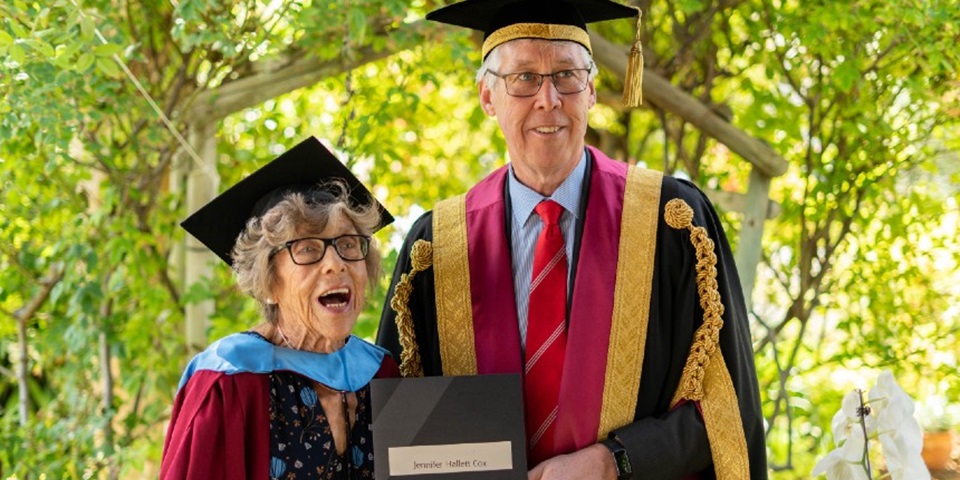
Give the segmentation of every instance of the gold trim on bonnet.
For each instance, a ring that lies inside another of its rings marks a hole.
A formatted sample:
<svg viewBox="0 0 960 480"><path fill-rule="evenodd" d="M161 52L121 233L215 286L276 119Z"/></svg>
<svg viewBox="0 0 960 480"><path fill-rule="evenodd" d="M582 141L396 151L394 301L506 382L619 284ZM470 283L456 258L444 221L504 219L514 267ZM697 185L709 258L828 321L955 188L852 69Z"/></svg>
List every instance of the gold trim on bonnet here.
<svg viewBox="0 0 960 480"><path fill-rule="evenodd" d="M579 43L592 53L592 49L588 33L584 30L578 27L570 25L564 25L533 23L517 23L499 29L490 34L485 40L482 47L482 58L486 58L489 52L499 45L512 40L526 38L552 40L567 40Z"/></svg>
<svg viewBox="0 0 960 480"><path fill-rule="evenodd" d="M696 281L700 304L704 311L703 324L698 328L677 390L671 403L671 409L683 400L699 402L707 433L717 480L735 480L749 478L749 463L745 436L736 391L720 350L719 332L723 325L722 315L724 308L718 289L714 243L709 237L705 228L693 225L694 211L681 199L672 199L665 205L665 222L674 229L687 229L696 252Z"/></svg>
<svg viewBox="0 0 960 480"><path fill-rule="evenodd" d="M433 258L434 262L438 334L443 374L449 376L477 375L477 359L474 334L469 268L466 223L466 194L440 201L436 206L433 217Z"/></svg>
<svg viewBox="0 0 960 480"><path fill-rule="evenodd" d="M633 423L638 395L647 335L656 245L662 173L630 166L628 170L624 195L613 309L606 366L606 371L599 423L598 439L606 439L611 430Z"/></svg>

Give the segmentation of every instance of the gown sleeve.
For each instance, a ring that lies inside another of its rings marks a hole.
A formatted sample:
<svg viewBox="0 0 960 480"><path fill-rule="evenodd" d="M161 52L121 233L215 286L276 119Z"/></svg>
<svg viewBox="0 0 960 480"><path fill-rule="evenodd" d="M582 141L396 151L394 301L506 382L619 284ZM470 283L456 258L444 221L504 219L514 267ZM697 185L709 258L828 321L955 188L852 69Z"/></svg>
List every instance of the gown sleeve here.
<svg viewBox="0 0 960 480"><path fill-rule="evenodd" d="M687 230L676 230L663 223L663 205L674 197L684 200L694 211L693 224L704 228L714 243L718 289L724 308L719 338L720 348L737 397L746 445L751 479L767 479L765 436L748 319L739 277L730 247L718 216L706 196L690 182L665 177L661 198L661 221L658 227L656 262L645 358L635 421L613 432L626 448L635 471L649 473L652 478L684 478L691 473L702 472L705 478L712 478L711 451L725 446L708 444L706 429L696 403L686 403L670 410L670 403L678 385L696 329L702 324L704 312L700 304L696 281L696 255Z"/></svg>
<svg viewBox="0 0 960 480"><path fill-rule="evenodd" d="M269 479L269 422L268 375L245 373L229 375L213 371L198 371L177 394L165 441L159 478L163 480L174 479Z"/></svg>

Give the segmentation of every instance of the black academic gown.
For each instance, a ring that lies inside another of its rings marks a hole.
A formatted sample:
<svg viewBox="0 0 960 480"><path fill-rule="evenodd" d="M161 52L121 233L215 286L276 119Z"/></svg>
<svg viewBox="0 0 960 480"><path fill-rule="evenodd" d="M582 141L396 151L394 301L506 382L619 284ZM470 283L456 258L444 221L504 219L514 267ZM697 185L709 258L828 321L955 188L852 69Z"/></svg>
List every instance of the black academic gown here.
<svg viewBox="0 0 960 480"><path fill-rule="evenodd" d="M731 251L718 216L706 196L694 185L687 181L664 176L660 198L660 212L646 347L634 423L613 431L627 450L634 472L642 478L679 479L699 473L699 478L715 478L705 427L694 403L686 403L671 412L670 405L688 356L692 338L704 319L696 288L696 255L687 230L676 230L665 224L663 218L664 205L672 198L681 198L694 209L694 225L704 227L715 244L718 288L725 308L720 336L720 346L738 398L747 445L751 479L767 479L765 436L748 321L741 287ZM415 276L409 305L424 372L428 376L442 375L432 266ZM415 240L433 240L432 212L428 212L417 220L406 238L397 261L378 333L377 344L391 351L395 358L400 358L401 350L396 323L396 312L388 305L401 275L411 271L410 252ZM585 187L583 204L589 201L589 193ZM508 223L504 228L504 235L509 235Z"/></svg>

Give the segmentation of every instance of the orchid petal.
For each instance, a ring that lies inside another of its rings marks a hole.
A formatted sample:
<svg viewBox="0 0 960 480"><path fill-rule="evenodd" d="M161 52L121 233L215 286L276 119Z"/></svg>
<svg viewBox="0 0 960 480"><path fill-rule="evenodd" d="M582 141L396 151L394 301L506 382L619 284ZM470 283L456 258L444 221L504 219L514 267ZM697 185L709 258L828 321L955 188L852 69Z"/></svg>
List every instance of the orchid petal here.
<svg viewBox="0 0 960 480"><path fill-rule="evenodd" d="M811 475L815 477L826 473L828 480L867 480L868 478L863 466L859 462L855 463L851 463L844 460L839 449L831 452L817 463L813 470Z"/></svg>

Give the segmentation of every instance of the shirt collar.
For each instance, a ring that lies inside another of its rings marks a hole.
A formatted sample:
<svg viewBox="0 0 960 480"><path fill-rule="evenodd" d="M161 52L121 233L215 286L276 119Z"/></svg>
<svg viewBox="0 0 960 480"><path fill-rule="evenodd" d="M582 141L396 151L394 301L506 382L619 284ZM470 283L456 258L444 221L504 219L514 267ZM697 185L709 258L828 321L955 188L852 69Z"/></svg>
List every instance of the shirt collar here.
<svg viewBox="0 0 960 480"><path fill-rule="evenodd" d="M552 200L558 203L575 218L578 216L582 190L582 184L585 176L586 162L586 148L583 153L576 167L553 193L550 197L545 197L523 184L516 178L512 164L511 163L508 178L508 185L511 203L515 222L520 225L524 225L529 218L537 204L546 199Z"/></svg>

